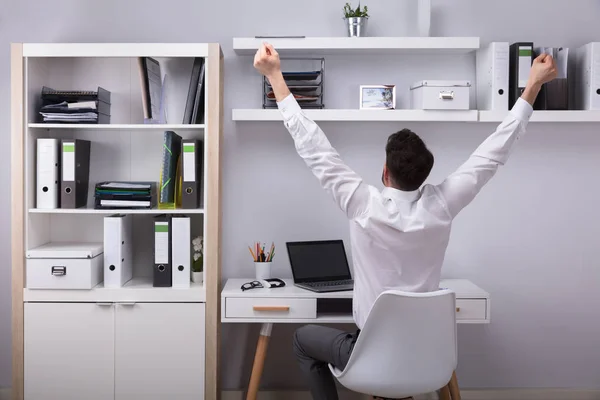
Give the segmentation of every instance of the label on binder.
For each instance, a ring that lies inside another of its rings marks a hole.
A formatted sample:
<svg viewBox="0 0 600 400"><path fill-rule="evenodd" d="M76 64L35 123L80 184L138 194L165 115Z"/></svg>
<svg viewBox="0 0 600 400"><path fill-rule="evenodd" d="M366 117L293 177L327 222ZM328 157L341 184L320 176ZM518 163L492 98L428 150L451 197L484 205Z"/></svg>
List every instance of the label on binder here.
<svg viewBox="0 0 600 400"><path fill-rule="evenodd" d="M519 63L518 86L521 88L525 88L527 84L529 77L531 69L533 49L529 46L519 46Z"/></svg>
<svg viewBox="0 0 600 400"><path fill-rule="evenodd" d="M64 142L62 145L62 181L75 181L75 142Z"/></svg>
<svg viewBox="0 0 600 400"><path fill-rule="evenodd" d="M168 222L155 222L155 264L167 264L169 261L169 229Z"/></svg>
<svg viewBox="0 0 600 400"><path fill-rule="evenodd" d="M195 151L195 143L183 143L183 181L188 182L196 182L195 172L196 174L196 168L195 161L196 163Z"/></svg>

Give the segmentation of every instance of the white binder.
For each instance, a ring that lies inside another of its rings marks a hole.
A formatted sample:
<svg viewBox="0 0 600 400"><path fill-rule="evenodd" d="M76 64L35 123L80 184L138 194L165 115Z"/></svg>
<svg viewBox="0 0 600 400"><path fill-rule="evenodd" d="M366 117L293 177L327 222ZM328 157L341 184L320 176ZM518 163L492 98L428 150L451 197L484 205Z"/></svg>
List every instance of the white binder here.
<svg viewBox="0 0 600 400"><path fill-rule="evenodd" d="M60 156L58 139L41 138L37 139L36 192L36 207L42 209L54 209L59 208L59 160Z"/></svg>
<svg viewBox="0 0 600 400"><path fill-rule="evenodd" d="M132 256L132 215L113 215L104 218L104 288L118 288L123 286L133 277Z"/></svg>
<svg viewBox="0 0 600 400"><path fill-rule="evenodd" d="M179 216L172 217L172 288L190 288L191 264L191 223L189 217Z"/></svg>
<svg viewBox="0 0 600 400"><path fill-rule="evenodd" d="M600 42L592 42L576 50L576 54L575 89L574 93L576 97L576 108L583 110L600 110Z"/></svg>
<svg viewBox="0 0 600 400"><path fill-rule="evenodd" d="M509 103L509 73L510 55L509 50L510 46L508 42L492 42L487 47L480 49L477 53L477 105L479 110L508 111Z"/></svg>

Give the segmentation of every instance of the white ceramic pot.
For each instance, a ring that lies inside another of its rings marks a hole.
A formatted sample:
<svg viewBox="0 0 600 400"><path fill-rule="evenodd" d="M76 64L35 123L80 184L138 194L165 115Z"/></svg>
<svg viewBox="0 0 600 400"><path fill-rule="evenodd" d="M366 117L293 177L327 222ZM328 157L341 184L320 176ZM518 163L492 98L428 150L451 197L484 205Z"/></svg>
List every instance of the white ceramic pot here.
<svg viewBox="0 0 600 400"><path fill-rule="evenodd" d="M203 283L203 272L192 272L192 282L197 283Z"/></svg>
<svg viewBox="0 0 600 400"><path fill-rule="evenodd" d="M255 279L258 280L262 280L271 278L271 266L272 262L255 262L255 270L256 274Z"/></svg>

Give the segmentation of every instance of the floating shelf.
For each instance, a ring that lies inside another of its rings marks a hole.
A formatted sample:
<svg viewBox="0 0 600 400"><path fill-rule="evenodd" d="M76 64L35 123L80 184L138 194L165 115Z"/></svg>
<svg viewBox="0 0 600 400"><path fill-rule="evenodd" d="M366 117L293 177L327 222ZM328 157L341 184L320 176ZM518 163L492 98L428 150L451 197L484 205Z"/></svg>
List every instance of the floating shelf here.
<svg viewBox="0 0 600 400"><path fill-rule="evenodd" d="M191 283L190 288L183 289L179 288L158 288L152 287L152 278L134 278L121 288L105 288L103 283L90 290L66 290L24 289L24 302L31 302L145 302L206 302L206 290L203 284Z"/></svg>
<svg viewBox="0 0 600 400"><path fill-rule="evenodd" d="M311 110L305 109L304 112L307 117L315 121L364 122L390 122L399 121L408 122L412 121L425 122L476 122L478 119L478 111L474 110L456 111L435 111L413 110L370 110L348 109L335 109ZM282 121L281 112L276 109L232 109L232 119L235 121Z"/></svg>
<svg viewBox="0 0 600 400"><path fill-rule="evenodd" d="M196 209L155 209L157 208L149 209L100 209L88 208L66 209L61 208L55 209L45 209L31 208L28 213L45 214L97 214L101 215L124 214L148 214L152 215L157 214L204 214L204 208Z"/></svg>
<svg viewBox="0 0 600 400"><path fill-rule="evenodd" d="M352 54L357 55L374 54L463 54L477 50L480 46L480 39L476 37L364 37L360 38L340 37L310 37L306 38L273 38L269 39L253 38L233 38L233 48L238 55L254 55L256 51L263 42L267 41L273 45L280 54L287 55L308 54L312 55L337 54Z"/></svg>
<svg viewBox="0 0 600 400"><path fill-rule="evenodd" d="M162 130L160 131L169 130L201 130L205 129L205 124L60 124L38 123L29 123L27 127L35 129L66 129L89 130Z"/></svg>
<svg viewBox="0 0 600 400"><path fill-rule="evenodd" d="M565 110L563 111L534 111L529 122L569 123L600 122L600 110ZM506 111L479 111L479 122L501 122L506 117L507 113Z"/></svg>

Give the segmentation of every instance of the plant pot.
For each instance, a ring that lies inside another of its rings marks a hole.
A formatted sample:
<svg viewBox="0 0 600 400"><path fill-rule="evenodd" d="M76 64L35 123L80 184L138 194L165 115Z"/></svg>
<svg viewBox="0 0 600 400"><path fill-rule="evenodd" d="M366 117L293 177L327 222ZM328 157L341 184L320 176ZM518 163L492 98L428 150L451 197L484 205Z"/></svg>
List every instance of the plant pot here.
<svg viewBox="0 0 600 400"><path fill-rule="evenodd" d="M258 280L262 280L271 278L271 262L255 262L255 279Z"/></svg>
<svg viewBox="0 0 600 400"><path fill-rule="evenodd" d="M348 33L348 37L362 37L366 36L366 32L368 20L368 17L352 17L350 18L346 18L345 21L347 25Z"/></svg>
<svg viewBox="0 0 600 400"><path fill-rule="evenodd" d="M197 283L203 283L203 272L192 272L192 282Z"/></svg>

